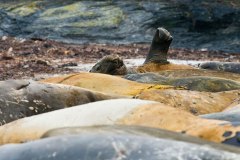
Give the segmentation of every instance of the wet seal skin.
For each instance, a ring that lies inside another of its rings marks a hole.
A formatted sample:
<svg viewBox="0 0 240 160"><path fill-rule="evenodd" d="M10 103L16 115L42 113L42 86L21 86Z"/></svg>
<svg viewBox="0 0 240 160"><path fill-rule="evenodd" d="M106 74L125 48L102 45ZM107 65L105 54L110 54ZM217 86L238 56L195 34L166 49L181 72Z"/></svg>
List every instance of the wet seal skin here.
<svg viewBox="0 0 240 160"><path fill-rule="evenodd" d="M144 63L144 64L151 63L166 64L170 63L167 60L167 53L169 49L170 43L171 45L172 39L173 39L171 35L166 29L162 28L157 28L157 29L153 38L149 52Z"/></svg>
<svg viewBox="0 0 240 160"><path fill-rule="evenodd" d="M240 74L240 63L236 62L203 62L205 63L201 63L199 66L199 68L203 69L216 70L228 72L231 72Z"/></svg>

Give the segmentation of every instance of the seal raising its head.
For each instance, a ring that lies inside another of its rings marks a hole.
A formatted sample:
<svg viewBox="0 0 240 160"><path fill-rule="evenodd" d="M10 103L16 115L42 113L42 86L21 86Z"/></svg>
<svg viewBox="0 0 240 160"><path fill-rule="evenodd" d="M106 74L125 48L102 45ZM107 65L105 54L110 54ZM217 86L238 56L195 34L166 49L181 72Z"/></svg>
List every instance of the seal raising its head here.
<svg viewBox="0 0 240 160"><path fill-rule="evenodd" d="M166 29L162 28L158 28L153 38L151 46L148 54L143 65L136 68L126 68L126 67L123 62L122 59L117 56L106 56L95 65L93 67L90 71L91 72L103 73L107 74L116 75L123 75L127 73L148 72L152 72L161 70L182 69L192 69L192 67L184 65L178 65L170 64L167 60L167 53L170 45L173 39L171 35Z"/></svg>
<svg viewBox="0 0 240 160"><path fill-rule="evenodd" d="M153 38L151 46L149 52L145 61L144 64L149 63L153 63L168 64L169 62L167 60L167 54L168 50L173 38L167 30L163 28L158 28Z"/></svg>
<svg viewBox="0 0 240 160"><path fill-rule="evenodd" d="M94 65L90 71L91 72L98 73L102 73L114 75L123 75L127 73L127 69L123 61L119 56L115 55L109 55L104 57L98 62Z"/></svg>

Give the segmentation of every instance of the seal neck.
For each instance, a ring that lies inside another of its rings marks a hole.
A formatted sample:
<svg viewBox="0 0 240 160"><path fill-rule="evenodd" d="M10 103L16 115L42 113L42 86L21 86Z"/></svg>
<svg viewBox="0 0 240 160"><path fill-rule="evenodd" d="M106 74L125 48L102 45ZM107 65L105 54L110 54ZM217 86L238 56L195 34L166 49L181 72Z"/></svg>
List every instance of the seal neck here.
<svg viewBox="0 0 240 160"><path fill-rule="evenodd" d="M167 30L163 32L161 29L163 29L161 28L159 29L157 29L157 30L152 41L151 46L145 61L144 64L151 63L166 64L170 63L167 60L167 55L169 48L170 45L172 41L172 37ZM161 33L159 35L159 30L161 30ZM165 32L169 33L167 34L165 34Z"/></svg>

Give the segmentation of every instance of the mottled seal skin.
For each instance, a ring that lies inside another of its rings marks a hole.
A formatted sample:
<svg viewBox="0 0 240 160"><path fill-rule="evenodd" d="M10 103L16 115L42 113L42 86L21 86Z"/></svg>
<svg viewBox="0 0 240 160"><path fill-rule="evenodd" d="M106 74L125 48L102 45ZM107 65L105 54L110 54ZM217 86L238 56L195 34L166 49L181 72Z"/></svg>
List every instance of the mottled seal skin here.
<svg viewBox="0 0 240 160"><path fill-rule="evenodd" d="M231 72L240 74L240 63L234 62L204 62L206 63L201 63L199 66L199 68L203 69L216 70L228 72Z"/></svg>
<svg viewBox="0 0 240 160"><path fill-rule="evenodd" d="M147 83L165 85L171 85L176 87L180 87L184 88L188 90L197 91L216 92L235 90L240 89L240 83L236 81L231 80L222 78L214 77L201 76L187 77L176 78L172 77L167 77L154 73L139 73L137 74L129 74L124 76L126 79L142 83Z"/></svg>
<svg viewBox="0 0 240 160"><path fill-rule="evenodd" d="M156 32L153 38L149 52L144 63L144 64L151 63L166 64L170 63L167 60L167 53L169 49L170 43L171 45L172 39L173 39L171 35L166 29L162 28L157 28Z"/></svg>
<svg viewBox="0 0 240 160"><path fill-rule="evenodd" d="M102 59L93 66L89 72L100 73L108 74L113 75L123 75L127 73L127 69L123 61L119 56L115 55L109 55L102 58Z"/></svg>
<svg viewBox="0 0 240 160"><path fill-rule="evenodd" d="M96 133L91 131L87 134L63 135L61 136L51 137L35 141L22 144L5 145L0 147L0 159L3 160L11 159L18 160L70 160L77 160L81 159L92 160L99 159L97 160L116 159L131 159L135 160L139 159L148 160L158 160L162 159L166 160L181 159L190 159L194 158L200 160L236 160L240 159L240 151L236 148L216 144L212 146L210 143L206 142L206 144L200 143L191 143L181 140L175 140L170 137L165 136L161 137L153 136L147 132L143 133L139 131L134 131L134 129L128 131L119 129L105 131ZM171 133L171 135L183 137L183 135ZM157 132L164 132L162 129Z"/></svg>
<svg viewBox="0 0 240 160"><path fill-rule="evenodd" d="M104 95L100 93L94 92L76 87L64 85L42 83L34 81L28 80L9 80L5 81L1 81L0 84L0 125L16 120L20 118L26 117L43 113L55 110L64 108L96 101L108 99L117 98L117 96Z"/></svg>

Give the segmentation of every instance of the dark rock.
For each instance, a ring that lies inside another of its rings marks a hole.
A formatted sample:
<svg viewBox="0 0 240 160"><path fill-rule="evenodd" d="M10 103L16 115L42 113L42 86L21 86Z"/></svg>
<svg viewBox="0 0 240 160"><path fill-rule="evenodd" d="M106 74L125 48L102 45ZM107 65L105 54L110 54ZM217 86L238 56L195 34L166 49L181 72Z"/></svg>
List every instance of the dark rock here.
<svg viewBox="0 0 240 160"><path fill-rule="evenodd" d="M236 1L236 6L230 5L232 3L225 3L215 0L201 0L197 1L193 0L189 0L179 1L180 0L146 1L80 1L70 0L66 2L62 0L56 1L38 1L34 2L25 0L21 4L17 1L0 1L0 35L7 34L14 36L18 36L37 39L52 39L65 42L84 43L135 43L150 42L156 28L161 27L167 28L172 34L175 39L173 42L173 47L182 47L199 49L204 48L211 50L221 50L239 53L240 31L239 27L240 23L239 17L240 15L239 2Z"/></svg>

